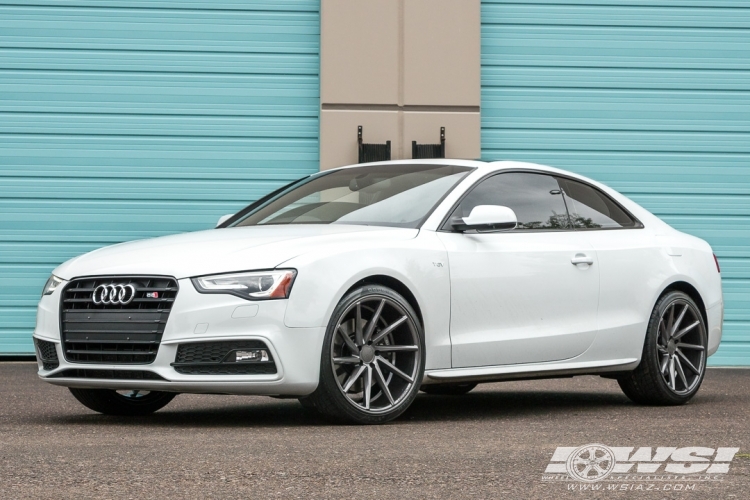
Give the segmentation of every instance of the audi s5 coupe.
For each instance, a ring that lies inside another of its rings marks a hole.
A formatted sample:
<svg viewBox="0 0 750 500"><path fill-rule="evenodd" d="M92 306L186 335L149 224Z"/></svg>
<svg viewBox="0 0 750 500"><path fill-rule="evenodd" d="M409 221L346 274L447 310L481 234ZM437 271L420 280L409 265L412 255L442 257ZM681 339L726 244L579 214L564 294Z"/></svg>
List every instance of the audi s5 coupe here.
<svg viewBox="0 0 750 500"><path fill-rule="evenodd" d="M74 258L55 269L42 293L34 336L41 379L67 388L86 407L105 414L142 415L161 409L179 393L243 394L298 398L303 406L336 420L369 424L387 422L405 412L420 390L428 394L463 395L482 382L595 374L615 379L629 399L641 404L679 405L693 398L702 383L708 357L718 349L722 333L723 305L719 264L706 241L679 232L616 191L580 175L540 165L508 161L488 163L456 160L417 160L348 166L311 175L278 189L235 214L223 217L215 229L114 245Z"/></svg>

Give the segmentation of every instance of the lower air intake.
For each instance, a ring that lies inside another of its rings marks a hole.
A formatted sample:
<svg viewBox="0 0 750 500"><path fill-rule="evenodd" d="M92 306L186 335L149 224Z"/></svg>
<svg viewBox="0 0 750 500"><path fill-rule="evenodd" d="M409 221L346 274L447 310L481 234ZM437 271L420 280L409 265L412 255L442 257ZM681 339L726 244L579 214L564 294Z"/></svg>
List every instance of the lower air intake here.
<svg viewBox="0 0 750 500"><path fill-rule="evenodd" d="M59 360L54 342L52 342L41 340L35 338L34 341L36 346L37 354L42 363L44 370L49 371L59 367Z"/></svg>
<svg viewBox="0 0 750 500"><path fill-rule="evenodd" d="M244 340L240 341L202 342L179 344L176 359L172 365L178 373L190 375L247 375L276 374L277 370L272 356L265 343L261 341Z"/></svg>

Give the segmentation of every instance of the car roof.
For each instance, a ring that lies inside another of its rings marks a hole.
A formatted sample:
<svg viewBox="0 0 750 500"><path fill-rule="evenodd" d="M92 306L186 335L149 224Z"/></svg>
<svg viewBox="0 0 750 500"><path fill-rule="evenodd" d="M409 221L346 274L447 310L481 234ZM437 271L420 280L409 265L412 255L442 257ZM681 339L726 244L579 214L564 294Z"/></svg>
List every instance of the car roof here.
<svg viewBox="0 0 750 500"><path fill-rule="evenodd" d="M475 160L447 159L408 159L356 164L340 167L334 170L381 165L425 164L432 165L445 165L462 166L474 168L479 177L495 172L500 172L506 170L530 170L560 175L582 181L599 188L623 203L623 196L607 186L595 180L577 173L545 165L528 162L505 160L488 162ZM628 204L633 202L629 199Z"/></svg>
<svg viewBox="0 0 750 500"><path fill-rule="evenodd" d="M401 165L405 164L434 165L443 165L462 166L474 168L487 173L495 171L518 169L525 169L549 172L563 174L576 177L583 179L590 180L575 173L544 165L527 162L505 160L488 162L476 160L448 159L409 159L355 164L339 167L333 170L352 168L382 165Z"/></svg>
<svg viewBox="0 0 750 500"><path fill-rule="evenodd" d="M403 160L397 160L352 164L331 169L334 170L383 165L392 165L413 164L426 165L424 164L465 166L475 168L480 168L489 164L486 162L473 160L451 159L405 159Z"/></svg>
<svg viewBox="0 0 750 500"><path fill-rule="evenodd" d="M494 172L500 172L510 170L526 170L556 174L585 182L600 189L618 202L643 223L647 221L650 225L668 227L665 223L633 201L609 187L592 179L576 173L544 165L528 162L506 160L489 162L457 159L412 159L410 160L399 160L350 165L342 168L365 167L372 165L388 165L421 164L464 166L476 169L472 174L472 182L476 182L477 178L481 178Z"/></svg>

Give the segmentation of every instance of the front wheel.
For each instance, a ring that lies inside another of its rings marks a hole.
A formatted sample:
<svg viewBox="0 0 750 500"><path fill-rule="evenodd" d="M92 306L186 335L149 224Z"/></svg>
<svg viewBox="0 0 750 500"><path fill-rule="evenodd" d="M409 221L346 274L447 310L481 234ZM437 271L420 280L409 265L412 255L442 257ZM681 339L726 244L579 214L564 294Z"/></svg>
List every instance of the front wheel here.
<svg viewBox="0 0 750 500"><path fill-rule="evenodd" d="M337 306L330 320L323 345L319 386L303 403L334 419L361 424L379 424L395 419L407 409L417 395L423 377L425 355L423 330L416 312L400 294L384 286L366 285L349 293Z"/></svg>
<svg viewBox="0 0 750 500"><path fill-rule="evenodd" d="M686 403L696 394L704 378L706 363L707 338L705 321L697 305L686 293L673 291L666 294L657 302L650 319L640 364L634 371L618 379L619 384L625 394L635 403L655 405L678 405Z"/></svg>
<svg viewBox="0 0 750 500"><path fill-rule="evenodd" d="M103 414L125 416L140 416L153 413L167 405L177 394L166 392L131 390L125 390L119 391L107 389L88 389L68 388L74 397L85 406L92 410Z"/></svg>

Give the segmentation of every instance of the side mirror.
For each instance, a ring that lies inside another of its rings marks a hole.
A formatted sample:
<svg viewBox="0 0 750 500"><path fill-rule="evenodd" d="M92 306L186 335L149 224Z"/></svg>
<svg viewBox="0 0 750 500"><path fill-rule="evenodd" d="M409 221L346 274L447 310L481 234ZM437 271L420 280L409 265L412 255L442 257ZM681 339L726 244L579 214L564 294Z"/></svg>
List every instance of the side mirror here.
<svg viewBox="0 0 750 500"><path fill-rule="evenodd" d="M462 232L468 230L510 230L516 228L517 224L517 218L513 210L508 207L493 205L480 205L473 208L469 216L462 218L458 217L454 218L451 224L454 230Z"/></svg>
<svg viewBox="0 0 750 500"><path fill-rule="evenodd" d="M235 215L233 214L227 214L220 217L216 225L216 227L219 227L220 226L229 219Z"/></svg>

